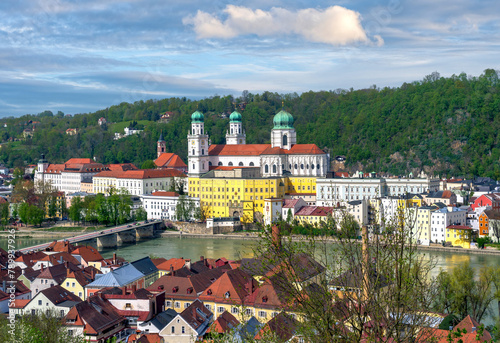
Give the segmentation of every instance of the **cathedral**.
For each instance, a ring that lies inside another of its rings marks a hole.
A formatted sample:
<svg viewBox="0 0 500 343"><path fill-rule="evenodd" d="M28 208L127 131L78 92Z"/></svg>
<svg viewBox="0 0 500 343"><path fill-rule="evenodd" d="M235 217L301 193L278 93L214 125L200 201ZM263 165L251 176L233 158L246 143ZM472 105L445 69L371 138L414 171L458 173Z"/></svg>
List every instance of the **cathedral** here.
<svg viewBox="0 0 500 343"><path fill-rule="evenodd" d="M196 178L218 167L260 167L260 177L298 176L309 177L325 177L329 166L329 155L314 144L296 144L297 139L295 130L293 126L294 120L292 114L282 110L273 117L274 126L271 132L271 144L246 144L246 136L242 126L242 115L235 110L230 116L229 128L226 134L226 144L210 144L210 139L204 128L204 115L198 111L194 112L191 117L191 130L188 134L188 176Z"/></svg>

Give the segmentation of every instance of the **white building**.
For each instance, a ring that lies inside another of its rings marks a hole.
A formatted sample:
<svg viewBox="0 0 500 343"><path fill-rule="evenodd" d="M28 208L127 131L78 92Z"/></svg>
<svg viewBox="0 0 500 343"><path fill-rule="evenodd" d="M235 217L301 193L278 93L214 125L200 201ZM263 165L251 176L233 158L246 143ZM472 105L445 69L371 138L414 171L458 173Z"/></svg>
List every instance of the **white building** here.
<svg viewBox="0 0 500 343"><path fill-rule="evenodd" d="M439 243L446 241L446 227L450 225L461 225L465 226L467 217L467 211L456 207L448 206L449 207L444 207L431 213L431 241Z"/></svg>
<svg viewBox="0 0 500 343"><path fill-rule="evenodd" d="M199 177L209 171L211 167L226 166L259 167L261 176L281 176L288 173L294 176L309 176L324 177L329 167L329 156L314 144L296 144L296 134L293 124L294 120L291 114L283 110L274 116L273 122L274 126L271 132L271 144L246 144L245 132L242 128L241 114L235 111L230 116L230 128L226 135L226 144L212 145L204 127L204 115L198 111L194 112L191 117L191 130L188 134L188 176L193 177Z"/></svg>
<svg viewBox="0 0 500 343"><path fill-rule="evenodd" d="M91 158L73 158L62 164L49 164L47 160L46 161L43 154L42 157L39 161L37 169L35 172L35 182L39 181L50 182L57 190L66 193L64 194L79 192L81 191L81 182L90 182L93 176L108 169L103 164L94 162Z"/></svg>
<svg viewBox="0 0 500 343"><path fill-rule="evenodd" d="M93 177L93 193L97 193L109 194L110 189L114 189L118 191L125 191L132 195L137 195L150 194L155 191L165 190L169 190L173 182L182 182L186 190L187 188L187 178L182 172L172 169L143 169L139 170L109 170L101 172Z"/></svg>
<svg viewBox="0 0 500 343"><path fill-rule="evenodd" d="M173 221L177 220L176 215L176 208L180 198L179 194L174 192L170 192L158 191L148 195L145 194L141 196L142 204L143 208L146 210L148 219L154 219L169 220ZM193 198L185 196L185 201L192 203L195 208L200 207L200 198Z"/></svg>
<svg viewBox="0 0 500 343"><path fill-rule="evenodd" d="M439 179L395 179L373 178L319 178L316 182L317 193L316 198L316 204L319 206L337 206L349 201L379 198L389 196L400 196L408 194L418 194L423 193L430 189L434 191L439 188Z"/></svg>

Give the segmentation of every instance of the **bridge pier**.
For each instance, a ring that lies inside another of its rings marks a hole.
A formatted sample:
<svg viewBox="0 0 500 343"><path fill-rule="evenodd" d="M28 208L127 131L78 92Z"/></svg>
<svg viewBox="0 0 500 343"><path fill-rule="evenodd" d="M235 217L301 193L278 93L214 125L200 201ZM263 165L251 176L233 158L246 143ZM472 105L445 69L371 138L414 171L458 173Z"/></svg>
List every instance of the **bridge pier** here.
<svg viewBox="0 0 500 343"><path fill-rule="evenodd" d="M135 233L136 231L136 239L139 240L147 238L147 239L155 237L153 224L145 227L136 228Z"/></svg>
<svg viewBox="0 0 500 343"><path fill-rule="evenodd" d="M107 248L116 248L117 246L117 235L115 232L114 234L110 234L102 236L97 237L97 246L98 250L101 250Z"/></svg>
<svg viewBox="0 0 500 343"><path fill-rule="evenodd" d="M135 243L136 241L136 234L133 229L128 231L124 231L117 233L117 245L120 246L121 246L128 243Z"/></svg>

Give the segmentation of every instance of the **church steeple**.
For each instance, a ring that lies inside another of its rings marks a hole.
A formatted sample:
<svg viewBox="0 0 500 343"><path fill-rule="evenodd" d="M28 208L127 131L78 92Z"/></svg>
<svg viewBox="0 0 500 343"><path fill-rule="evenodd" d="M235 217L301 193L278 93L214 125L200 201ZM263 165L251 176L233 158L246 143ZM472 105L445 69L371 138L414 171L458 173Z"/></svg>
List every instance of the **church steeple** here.
<svg viewBox="0 0 500 343"><path fill-rule="evenodd" d="M295 130L293 126L294 120L293 116L289 113L283 109L274 116L273 121L274 126L271 132L271 144L273 148L278 147L289 150L296 142L296 134Z"/></svg>
<svg viewBox="0 0 500 343"><path fill-rule="evenodd" d="M192 122L191 125L191 130L188 134L188 176L193 177L198 177L208 172L209 170L209 159L208 152L209 142L208 135L205 134L204 129L204 116L200 111L195 111L191 117Z"/></svg>
<svg viewBox="0 0 500 343"><path fill-rule="evenodd" d="M157 157L160 157L161 154L166 152L166 142L164 141L162 132L161 132L159 140L157 142Z"/></svg>
<svg viewBox="0 0 500 343"><path fill-rule="evenodd" d="M240 113L235 110L230 116L229 130L226 133L226 144L231 145L242 144L246 144L246 137L245 133L242 128L242 117Z"/></svg>

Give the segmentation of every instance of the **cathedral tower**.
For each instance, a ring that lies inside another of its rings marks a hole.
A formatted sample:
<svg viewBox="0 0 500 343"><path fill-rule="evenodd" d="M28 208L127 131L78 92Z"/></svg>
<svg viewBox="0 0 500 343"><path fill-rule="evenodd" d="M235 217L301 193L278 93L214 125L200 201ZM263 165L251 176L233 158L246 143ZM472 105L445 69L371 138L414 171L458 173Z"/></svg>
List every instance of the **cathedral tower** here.
<svg viewBox="0 0 500 343"><path fill-rule="evenodd" d="M296 132L293 126L294 121L293 116L289 113L283 110L282 110L274 116L273 121L274 126L271 132L271 145L273 148L276 147L282 148L288 150L290 150L293 145L296 144Z"/></svg>
<svg viewBox="0 0 500 343"><path fill-rule="evenodd" d="M191 117L191 130L188 134L188 177L198 177L208 172L209 170L209 157L208 152L209 142L209 138L204 131L204 117L202 113L196 110Z"/></svg>
<svg viewBox="0 0 500 343"><path fill-rule="evenodd" d="M226 133L226 145L246 144L246 137L245 133L242 128L242 117L240 113L235 110L229 117L230 120L229 129Z"/></svg>

